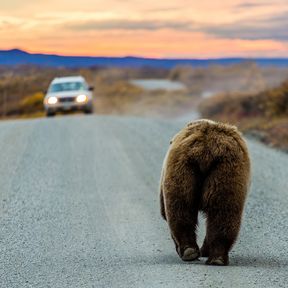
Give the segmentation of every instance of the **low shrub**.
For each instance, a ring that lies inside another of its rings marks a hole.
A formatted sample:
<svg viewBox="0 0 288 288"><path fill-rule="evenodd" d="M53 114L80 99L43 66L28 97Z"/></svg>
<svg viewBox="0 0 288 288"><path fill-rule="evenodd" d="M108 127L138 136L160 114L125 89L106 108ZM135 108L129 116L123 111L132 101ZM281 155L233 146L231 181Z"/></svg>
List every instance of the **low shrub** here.
<svg viewBox="0 0 288 288"><path fill-rule="evenodd" d="M37 92L27 97L22 100L20 104L20 110L24 111L22 112L25 113L30 113L37 112L43 110L43 104L44 94L41 92Z"/></svg>
<svg viewBox="0 0 288 288"><path fill-rule="evenodd" d="M207 99L200 104L199 109L203 117L236 125L243 131L249 134L252 134L267 144L286 150L288 149L288 80L278 87L254 94L223 94Z"/></svg>

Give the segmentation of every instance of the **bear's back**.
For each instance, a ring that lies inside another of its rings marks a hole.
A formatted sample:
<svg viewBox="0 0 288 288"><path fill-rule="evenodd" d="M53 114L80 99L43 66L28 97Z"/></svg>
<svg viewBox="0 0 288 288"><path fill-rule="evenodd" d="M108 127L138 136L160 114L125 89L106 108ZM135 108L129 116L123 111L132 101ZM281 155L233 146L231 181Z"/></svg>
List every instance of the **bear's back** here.
<svg viewBox="0 0 288 288"><path fill-rule="evenodd" d="M246 144L237 128L233 126L208 120L199 120L189 124L176 135L171 142L171 153L183 163L192 162L197 163L202 172L209 170L215 161L228 162L234 161L239 162L249 162Z"/></svg>

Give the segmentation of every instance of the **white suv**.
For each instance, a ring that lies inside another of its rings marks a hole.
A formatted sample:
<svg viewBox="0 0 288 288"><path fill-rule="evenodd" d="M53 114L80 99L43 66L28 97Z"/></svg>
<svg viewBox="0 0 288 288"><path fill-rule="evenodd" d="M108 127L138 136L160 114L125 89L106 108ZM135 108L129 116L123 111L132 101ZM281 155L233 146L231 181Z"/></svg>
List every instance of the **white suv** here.
<svg viewBox="0 0 288 288"><path fill-rule="evenodd" d="M44 105L47 116L54 116L56 112L61 111L77 110L81 110L87 113L93 113L93 87L89 87L85 79L81 76L74 76L72 77L64 77L56 78L52 81L50 85L47 93L44 99Z"/></svg>

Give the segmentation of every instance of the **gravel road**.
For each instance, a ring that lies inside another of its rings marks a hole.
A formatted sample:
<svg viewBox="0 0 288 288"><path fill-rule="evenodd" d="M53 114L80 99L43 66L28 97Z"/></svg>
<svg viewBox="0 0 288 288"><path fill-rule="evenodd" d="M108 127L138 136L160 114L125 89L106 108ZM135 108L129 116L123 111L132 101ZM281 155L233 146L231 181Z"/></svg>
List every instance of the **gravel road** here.
<svg viewBox="0 0 288 288"><path fill-rule="evenodd" d="M288 197L287 184L288 156L250 140L249 145L253 162L253 181L245 212L240 239L231 254L229 267L213 267L204 265L204 258L191 264L182 262L177 256L165 222L160 218L158 198L158 182L163 158L171 137L184 123L180 121L163 121L147 119L88 116L81 115L48 119L1 122L0 127L0 274L0 288L49 287L53 288L78 287L223 287L287 287L288 271ZM203 221L200 222L199 239L203 239Z"/></svg>

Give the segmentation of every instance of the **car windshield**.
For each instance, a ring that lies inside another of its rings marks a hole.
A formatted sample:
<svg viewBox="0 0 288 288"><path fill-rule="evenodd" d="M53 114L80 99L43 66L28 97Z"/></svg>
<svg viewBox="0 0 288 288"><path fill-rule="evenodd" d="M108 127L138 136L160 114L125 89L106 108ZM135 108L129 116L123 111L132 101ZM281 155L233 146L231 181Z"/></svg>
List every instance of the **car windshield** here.
<svg viewBox="0 0 288 288"><path fill-rule="evenodd" d="M86 85L82 82L64 82L62 83L56 83L51 85L49 89L49 92L56 92L69 91L73 91L86 90Z"/></svg>

